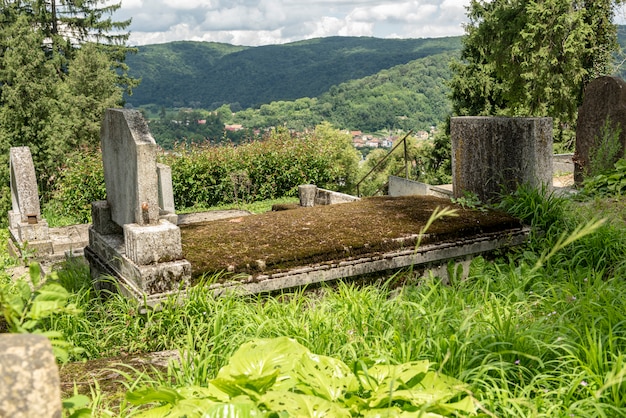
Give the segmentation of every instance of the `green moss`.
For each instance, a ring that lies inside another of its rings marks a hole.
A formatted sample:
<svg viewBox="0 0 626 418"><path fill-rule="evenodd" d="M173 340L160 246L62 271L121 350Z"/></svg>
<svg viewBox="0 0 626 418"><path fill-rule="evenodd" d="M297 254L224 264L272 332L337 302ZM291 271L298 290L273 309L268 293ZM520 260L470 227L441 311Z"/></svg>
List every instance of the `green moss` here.
<svg viewBox="0 0 626 418"><path fill-rule="evenodd" d="M458 211L459 217L448 217L434 223L422 240L422 244L453 241L486 233L521 227L520 221L502 212L465 209L453 204L449 200L426 196L393 197L384 196L368 198L356 202L266 213L246 217L195 224L181 227L184 255L191 263L194 277L226 270L236 273L254 274L273 272L320 262L326 262L414 247L419 233L437 207L455 207Z"/></svg>

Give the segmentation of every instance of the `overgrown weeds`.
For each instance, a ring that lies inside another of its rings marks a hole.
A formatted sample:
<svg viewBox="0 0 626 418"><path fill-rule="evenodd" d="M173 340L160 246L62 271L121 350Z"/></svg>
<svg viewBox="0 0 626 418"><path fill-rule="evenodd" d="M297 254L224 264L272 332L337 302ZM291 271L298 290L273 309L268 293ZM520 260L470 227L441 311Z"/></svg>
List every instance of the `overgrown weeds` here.
<svg viewBox="0 0 626 418"><path fill-rule="evenodd" d="M273 295L216 297L195 286L183 305L172 299L160 310L141 314L137 303L115 295L101 300L80 283L81 267L71 265L66 284L74 289L69 301L82 310L77 315L56 316L45 323L52 329L62 329L68 341L86 351L73 354L73 359L92 359L170 349L180 351L182 362L170 364L169 370L151 378L129 374L126 383L129 390L165 387L176 394L199 385L204 391L242 345L256 339L290 337L314 354L331 357L348 365L382 363L396 365L427 360L433 370L462 381L480 416L515 417L593 416L626 417L626 287L624 263L626 253L625 222L613 218L602 224L593 224L598 206L603 214L620 213L624 201L616 200L583 204L521 190L507 204L515 214L541 230L526 247L487 259L478 257L472 261L468 279L446 286L436 277L418 278L409 269L395 274L393 282L419 283L398 289L387 286L340 283L311 291L301 290ZM94 386L91 406L95 416L132 416L142 408L108 395ZM164 398L154 398L153 406L166 405ZM610 205L616 205L617 212L610 211Z"/></svg>

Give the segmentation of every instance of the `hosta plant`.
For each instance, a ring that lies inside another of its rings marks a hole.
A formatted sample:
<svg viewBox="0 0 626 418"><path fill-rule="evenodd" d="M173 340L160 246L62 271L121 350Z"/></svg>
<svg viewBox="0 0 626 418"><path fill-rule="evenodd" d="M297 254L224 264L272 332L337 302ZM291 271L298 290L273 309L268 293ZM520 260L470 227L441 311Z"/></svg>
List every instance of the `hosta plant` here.
<svg viewBox="0 0 626 418"><path fill-rule="evenodd" d="M147 388L127 393L127 400L136 405L149 405L136 416L143 417L387 417L422 417L467 416L476 414L475 403L464 383L430 369L430 363L426 360L394 365L358 361L351 367L336 358L314 354L294 340L286 337L254 340L241 346L229 361L205 387L161 388Z"/></svg>

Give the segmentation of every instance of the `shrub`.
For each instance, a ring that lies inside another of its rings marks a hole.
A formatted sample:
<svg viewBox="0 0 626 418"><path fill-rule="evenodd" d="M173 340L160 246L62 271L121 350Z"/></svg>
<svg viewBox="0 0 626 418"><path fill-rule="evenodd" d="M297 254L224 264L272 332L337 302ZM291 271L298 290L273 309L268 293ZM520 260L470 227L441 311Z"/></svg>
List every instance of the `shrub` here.
<svg viewBox="0 0 626 418"><path fill-rule="evenodd" d="M81 150L72 154L68 155L65 163L59 172L59 176L55 181L52 201L47 204L52 209L61 217L72 219L76 223L87 223L91 221L91 202L105 199L106 193L101 153L97 150Z"/></svg>

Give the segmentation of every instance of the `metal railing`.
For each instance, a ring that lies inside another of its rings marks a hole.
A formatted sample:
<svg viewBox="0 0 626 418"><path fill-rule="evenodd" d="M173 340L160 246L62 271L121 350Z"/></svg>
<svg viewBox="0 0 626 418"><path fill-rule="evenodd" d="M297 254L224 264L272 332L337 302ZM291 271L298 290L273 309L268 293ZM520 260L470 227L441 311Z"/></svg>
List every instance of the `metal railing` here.
<svg viewBox="0 0 626 418"><path fill-rule="evenodd" d="M408 154L406 141L410 134L411 135L413 131L411 130L393 147L389 153L388 153L356 184L357 197L361 197L360 186L375 170L381 166L383 162L387 160L392 153L401 145L403 145L404 157L404 164L405 178L409 180L409 173ZM384 185L375 192L376 194L383 189Z"/></svg>

